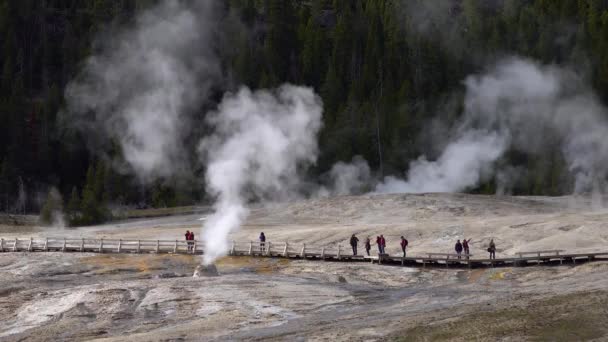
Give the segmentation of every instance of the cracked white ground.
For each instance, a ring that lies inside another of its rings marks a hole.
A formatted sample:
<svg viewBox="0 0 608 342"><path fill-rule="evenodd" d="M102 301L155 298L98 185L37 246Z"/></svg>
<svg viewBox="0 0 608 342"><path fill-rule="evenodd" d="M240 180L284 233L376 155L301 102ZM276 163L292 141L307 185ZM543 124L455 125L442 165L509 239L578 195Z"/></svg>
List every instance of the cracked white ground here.
<svg viewBox="0 0 608 342"><path fill-rule="evenodd" d="M576 324L577 315L607 316L608 263L599 262L573 266L479 269L424 269L349 263L235 257L222 259L216 264L221 276L192 278L200 258L186 255L103 255L72 253L2 253L0 257L0 340L92 340L103 339L120 341L203 340L381 340L385 339L438 340L553 338L551 333L568 324L575 325L560 336L567 339L607 339L606 318L587 324ZM229 239L254 240L262 229L269 240L316 245L347 244L347 239L355 232L362 241L365 236L386 235L389 253L399 253L398 236L405 235L411 243L410 255L426 251L450 252L457 238L472 238L471 253L482 253L491 237L497 242L498 255L509 255L521 250L562 249L573 252L608 251L607 209L591 210L591 204L583 198L541 198L480 196L452 194L341 197L271 206L254 210L246 225ZM1 237L68 236L180 239L186 229L200 229L199 215L187 215L49 232L40 227L22 230L0 226ZM540 308L549 316L542 322L526 315ZM486 321L494 314L505 317L506 326ZM572 313L566 306L580 311Z"/></svg>

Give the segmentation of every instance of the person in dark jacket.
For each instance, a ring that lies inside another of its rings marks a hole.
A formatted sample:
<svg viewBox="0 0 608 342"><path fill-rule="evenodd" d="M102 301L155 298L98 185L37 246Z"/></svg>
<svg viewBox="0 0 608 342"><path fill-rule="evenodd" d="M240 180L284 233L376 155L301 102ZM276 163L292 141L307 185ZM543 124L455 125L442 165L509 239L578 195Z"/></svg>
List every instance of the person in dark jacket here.
<svg viewBox="0 0 608 342"><path fill-rule="evenodd" d="M403 257L406 257L406 249L408 245L408 240L403 236L401 236L401 241L400 243L403 254Z"/></svg>
<svg viewBox="0 0 608 342"><path fill-rule="evenodd" d="M492 238L489 245L489 246L487 250L488 251L490 255L490 259L495 259L496 246Z"/></svg>
<svg viewBox="0 0 608 342"><path fill-rule="evenodd" d="M365 243L365 247L367 255L368 256L370 256L371 244L371 242L370 237L367 237Z"/></svg>
<svg viewBox="0 0 608 342"><path fill-rule="evenodd" d="M459 239L455 245L455 250L458 256L458 259L461 259L461 255L463 248L463 246L460 240Z"/></svg>
<svg viewBox="0 0 608 342"><path fill-rule="evenodd" d="M357 248L359 239L353 234L350 239L350 244L352 248L353 252L353 256L356 256L357 254Z"/></svg>
<svg viewBox="0 0 608 342"><path fill-rule="evenodd" d="M384 253L382 251L382 242L380 236L377 236L376 241L378 248L380 254Z"/></svg>
<svg viewBox="0 0 608 342"><path fill-rule="evenodd" d="M266 238L264 232L261 232L260 237L259 235L260 247L260 252L264 252L265 250L265 244Z"/></svg>

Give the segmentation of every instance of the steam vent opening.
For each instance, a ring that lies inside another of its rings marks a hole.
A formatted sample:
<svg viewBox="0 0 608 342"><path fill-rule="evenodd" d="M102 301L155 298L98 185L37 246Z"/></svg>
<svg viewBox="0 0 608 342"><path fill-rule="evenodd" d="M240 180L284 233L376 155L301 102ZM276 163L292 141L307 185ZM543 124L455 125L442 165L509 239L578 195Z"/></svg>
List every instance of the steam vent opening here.
<svg viewBox="0 0 608 342"><path fill-rule="evenodd" d="M213 264L209 264L211 265L198 265L195 270L193 276L194 277L210 277L219 276L219 274L215 265Z"/></svg>

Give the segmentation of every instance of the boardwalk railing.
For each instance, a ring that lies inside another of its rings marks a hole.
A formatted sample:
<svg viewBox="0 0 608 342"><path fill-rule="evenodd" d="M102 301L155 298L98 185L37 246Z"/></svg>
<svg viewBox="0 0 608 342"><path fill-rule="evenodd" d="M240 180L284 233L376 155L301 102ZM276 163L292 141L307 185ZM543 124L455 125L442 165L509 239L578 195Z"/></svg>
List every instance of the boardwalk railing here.
<svg viewBox="0 0 608 342"><path fill-rule="evenodd" d="M87 238L67 238L17 239L0 239L0 252L17 252L21 251L28 252L50 251L75 252L114 253L172 253L195 254L202 254L202 245L200 241L194 240L189 241L181 240L142 240L120 239L107 239L101 238L97 239Z"/></svg>
<svg viewBox="0 0 608 342"><path fill-rule="evenodd" d="M525 255L536 255L540 258L542 254L550 254L559 255L560 252L564 252L564 250L543 250L541 251L521 252L517 252L516 255L518 255L520 258L524 256Z"/></svg>
<svg viewBox="0 0 608 342"><path fill-rule="evenodd" d="M574 254L564 254L562 250L552 250L521 252L517 252L515 256L508 256L496 259L474 258L472 254L436 253L422 253L416 256L409 255L405 257L401 255L378 254L372 255L352 255L351 249L339 244L335 244L322 247L299 243L267 241L263 243L256 241L234 241L230 243L229 255L237 256L274 257L347 261L365 261L413 266L441 265L446 267L453 266L477 267L490 266L524 266L529 264L556 263L599 260L608 260L608 253L593 252ZM108 253L142 253L203 254L203 245L201 241L195 240L146 240L124 239L48 237L50 238L8 239L0 239L0 252L48 252L52 251L67 252Z"/></svg>

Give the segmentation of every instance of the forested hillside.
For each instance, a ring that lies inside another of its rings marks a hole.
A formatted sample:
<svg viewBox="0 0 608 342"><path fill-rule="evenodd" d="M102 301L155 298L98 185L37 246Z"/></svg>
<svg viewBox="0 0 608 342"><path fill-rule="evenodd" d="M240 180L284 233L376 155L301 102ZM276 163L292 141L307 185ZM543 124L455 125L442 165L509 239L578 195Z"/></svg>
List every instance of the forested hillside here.
<svg viewBox="0 0 608 342"><path fill-rule="evenodd" d="M466 76L481 70L494 60L511 55L527 56L544 63L568 65L586 76L603 103L608 102L608 0L308 0L222 0L225 35L215 47L221 59L225 90L243 83L253 89L274 87L286 82L312 86L324 102L323 127L319 138L320 158L309 176L313 179L325 173L338 161L349 161L356 155L364 156L376 175L404 174L411 160L423 154L432 159L438 152L432 142L432 134L441 134L441 128L457 120L462 110L462 81ZM108 161L87 150L86 136L62 126L57 117L64 105L64 89L96 46L95 37L110 30L131 25L137 13L158 1L134 0L0 0L0 196L2 212L38 212L53 185L59 190L67 208L73 211L86 210L98 221L107 213L98 206L103 203L160 206L189 204L206 198L200 180L202 170L194 170L193 180L158 179L151 184L142 184L129 172L111 168ZM572 190L560 152L533 155L514 149L507 154L509 164L523 167L528 171L513 189L516 194L553 195L568 193ZM470 191L495 193L494 180Z"/></svg>

